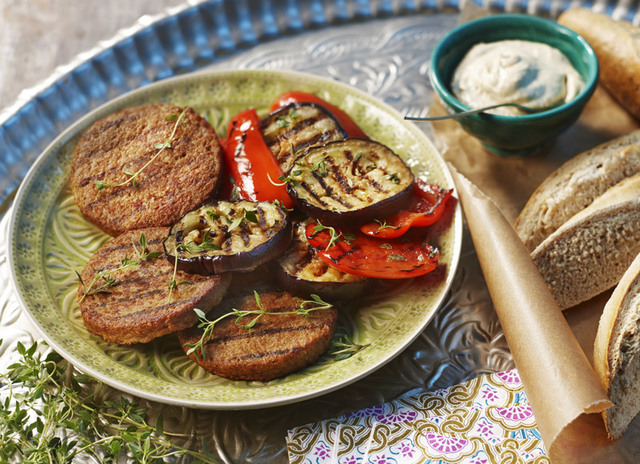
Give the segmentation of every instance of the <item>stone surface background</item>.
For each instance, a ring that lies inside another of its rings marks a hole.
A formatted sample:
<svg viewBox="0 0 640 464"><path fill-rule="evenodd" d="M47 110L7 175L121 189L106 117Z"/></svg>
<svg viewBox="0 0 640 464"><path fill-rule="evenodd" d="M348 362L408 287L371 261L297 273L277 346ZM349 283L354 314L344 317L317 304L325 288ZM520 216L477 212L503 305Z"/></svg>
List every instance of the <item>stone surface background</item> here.
<svg viewBox="0 0 640 464"><path fill-rule="evenodd" d="M80 53L90 50L101 41L110 39L120 30L131 26L146 16L154 16L162 13L168 8L183 4L183 0L0 0L0 111L14 104L22 91L44 80L59 66L67 64Z"/></svg>

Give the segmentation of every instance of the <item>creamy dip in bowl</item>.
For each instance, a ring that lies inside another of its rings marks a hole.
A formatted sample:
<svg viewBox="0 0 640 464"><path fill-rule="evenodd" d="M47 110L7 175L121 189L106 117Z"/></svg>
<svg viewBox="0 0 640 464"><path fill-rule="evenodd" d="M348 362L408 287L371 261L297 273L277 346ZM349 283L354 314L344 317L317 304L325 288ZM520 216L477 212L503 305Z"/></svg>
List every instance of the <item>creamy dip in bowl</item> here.
<svg viewBox="0 0 640 464"><path fill-rule="evenodd" d="M528 155L541 150L576 121L596 88L599 70L598 62L593 50L583 37L552 20L525 14L497 14L484 17L462 24L443 37L432 52L428 74L435 94L448 113L460 113L479 106L488 94L502 95L508 103L519 103L529 107L537 104L545 108L537 112L515 116L483 112L476 114L458 116L456 120L466 132L477 138L486 149L501 156ZM480 65L473 67L468 78L454 77L466 56L476 54L471 50L478 44L490 44L496 55L481 53ZM537 45L543 45L560 54L560 58L529 55ZM467 93L477 86L477 101L462 102L463 96L455 90L464 87ZM516 41L515 52L508 52L509 47L503 46L505 42ZM559 67L556 62L566 60L570 65ZM508 73L497 69L502 61L502 68L509 68ZM579 79L568 76L574 71L579 75ZM558 75L547 75L548 70ZM548 59L552 64L545 64Z"/></svg>
<svg viewBox="0 0 640 464"><path fill-rule="evenodd" d="M489 43L480 43L473 46L461 61L454 73L451 85L453 94L463 103L474 109L502 103L518 103L533 108L543 108L570 101L577 96L584 86L582 78L565 55L557 49L543 43L520 40L505 40ZM525 114L522 110L514 107L502 107L490 111L496 114L515 116Z"/></svg>

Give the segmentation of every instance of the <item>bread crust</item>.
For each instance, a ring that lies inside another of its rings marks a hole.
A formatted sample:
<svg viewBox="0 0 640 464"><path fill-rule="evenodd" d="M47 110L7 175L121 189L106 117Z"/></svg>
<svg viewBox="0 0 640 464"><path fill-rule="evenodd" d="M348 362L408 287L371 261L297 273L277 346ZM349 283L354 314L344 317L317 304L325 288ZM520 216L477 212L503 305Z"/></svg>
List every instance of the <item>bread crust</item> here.
<svg viewBox="0 0 640 464"><path fill-rule="evenodd" d="M594 49L600 65L600 81L613 97L636 118L640 117L640 28L634 26L627 21L615 20L604 14L595 12L590 9L568 9L558 17L558 22L583 36Z"/></svg>
<svg viewBox="0 0 640 464"><path fill-rule="evenodd" d="M636 130L584 152L567 161L547 177L531 196L516 220L514 228L528 249L532 251L569 219L588 206L599 196L624 179L640 172L640 130Z"/></svg>
<svg viewBox="0 0 640 464"><path fill-rule="evenodd" d="M79 306L84 323L90 331L108 341L126 345L148 342L158 337L190 327L196 323L198 318L193 308L208 312L221 301L230 283L230 275L199 276L178 271L175 277L176 282L187 282L176 286L169 299L169 284L173 278L173 267L164 255L143 261L141 265L119 270L108 276L116 279L116 285L108 286L107 291L84 295L99 270L112 270L120 268L123 259L127 257L137 259L140 235L144 234L149 252L163 252L162 243L168 234L169 228L148 228L124 233L108 242L92 256L83 269L78 290ZM100 279L92 289L96 289L101 283Z"/></svg>
<svg viewBox="0 0 640 464"><path fill-rule="evenodd" d="M640 337L638 323L640 316L640 253L626 271L606 304L600 319L594 345L594 369L602 385L612 402L612 407L602 412L606 430L611 438L618 438L622 436L630 422L640 411Z"/></svg>
<svg viewBox="0 0 640 464"><path fill-rule="evenodd" d="M546 239L533 251L531 255L561 309L565 309L587 300L616 285L623 274L640 250L640 173L621 182L593 201L591 205L574 216Z"/></svg>
<svg viewBox="0 0 640 464"><path fill-rule="evenodd" d="M239 321L232 317L217 323L208 341L204 346L204 357L200 350L198 356L191 352L190 358L212 374L234 380L267 381L284 376L316 362L329 347L337 324L337 311L333 308L312 311L307 316L296 314L262 316L250 330L242 326L251 321L252 316L246 316ZM283 312L294 311L300 307L300 301L287 292L275 291L260 292L261 307L270 312ZM214 311L213 317L227 313L233 308L241 310L259 310L254 293L228 299ZM202 330L195 328L179 332L179 339L186 351L201 338Z"/></svg>
<svg viewBox="0 0 640 464"><path fill-rule="evenodd" d="M96 122L82 135L75 148L70 171L70 184L76 203L85 217L106 233L115 236L126 231L148 227L170 225L187 212L209 199L216 190L222 165L222 153L215 131L209 123L189 107L179 122L176 118L184 109L173 105L147 105L122 109ZM170 145L140 173L134 185L108 186L98 192L95 182L100 181L116 185L129 179L125 172L135 173L145 165L159 150L158 146L170 141Z"/></svg>

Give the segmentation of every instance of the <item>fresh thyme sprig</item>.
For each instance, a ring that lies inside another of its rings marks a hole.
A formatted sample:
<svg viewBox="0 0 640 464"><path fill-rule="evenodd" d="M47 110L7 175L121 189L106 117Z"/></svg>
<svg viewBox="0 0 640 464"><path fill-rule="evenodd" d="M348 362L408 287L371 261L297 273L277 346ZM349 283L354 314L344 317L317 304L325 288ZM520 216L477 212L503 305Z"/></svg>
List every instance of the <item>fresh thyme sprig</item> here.
<svg viewBox="0 0 640 464"><path fill-rule="evenodd" d="M319 220L314 228L314 233L319 233L323 231L327 231L330 235L330 239L326 247L327 250L329 248L340 240L342 240L348 244L354 241L356 237L353 233L345 233L337 231L334 227L328 226L324 226Z"/></svg>
<svg viewBox="0 0 640 464"><path fill-rule="evenodd" d="M322 300L318 295L314 294L310 295L311 299L305 300L298 298L294 298L299 302L299 306L294 311L270 312L263 308L258 292L254 290L254 296L258 309L254 310L239 310L235 308L213 320L209 320L204 312L196 307L194 310L200 320L198 327L203 330L203 334L197 342L184 345L188 347L187 354L189 355L193 354L197 359L206 358L206 353L203 346L210 340L212 333L216 325L223 320L234 316L236 324L240 324L241 320L246 317L251 317L250 321L240 326L247 330L251 330L262 316L267 315L274 315L276 316L297 314L306 317L313 311L332 308L333 305Z"/></svg>
<svg viewBox="0 0 640 464"><path fill-rule="evenodd" d="M172 275L172 278L169 283L168 286L169 289L167 299L167 304L171 304L172 298L173 290L175 290L179 285L188 284L188 281L177 281L178 250L185 245L179 245L175 247L173 255L174 257L174 263Z"/></svg>
<svg viewBox="0 0 640 464"><path fill-rule="evenodd" d="M289 208L284 205L283 202L278 199L276 199L272 201L272 203L287 212L291 212L294 211L294 208Z"/></svg>
<svg viewBox="0 0 640 464"><path fill-rule="evenodd" d="M168 149L172 148L172 144L179 125L188 110L186 108L178 115L172 114L165 119L169 122L175 121L172 133L166 141L154 144L154 148L158 150L139 170L133 173L125 170L122 172L128 177L125 181L115 184L109 183L102 180L94 180L93 182L96 187L98 193L105 188L110 187L121 187L131 183L134 188L138 187L136 183L139 176L145 169L159 157L161 153Z"/></svg>
<svg viewBox="0 0 640 464"><path fill-rule="evenodd" d="M145 236L142 232L138 242L139 248L133 243L136 259L133 255L126 255L121 261L118 267L111 269L99 269L89 284L85 285L79 272L76 270L76 274L82 287L83 294L79 301L82 302L87 296L99 293L111 293L110 287L116 286L118 282L112 275L127 269L139 266L143 261L155 259L162 255L161 251L153 252L149 252L147 241Z"/></svg>
<svg viewBox="0 0 640 464"><path fill-rule="evenodd" d="M386 221L383 221L376 219L374 221L379 224L378 231L378 232L383 230L386 229L391 229L395 230L399 229L399 227L388 224L387 223Z"/></svg>
<svg viewBox="0 0 640 464"><path fill-rule="evenodd" d="M274 181L267 172L267 178L270 183L275 186L284 186L290 184L294 186L299 186L301 182L292 177L293 176L299 176L303 172L300 170L293 171L291 176L289 176L285 176L283 175L278 177L279 182Z"/></svg>
<svg viewBox="0 0 640 464"><path fill-rule="evenodd" d="M198 253L206 251L217 250L221 249L220 245L216 244L213 239L208 230L203 236L202 241L199 243L192 241L178 245L177 251L184 250L190 253Z"/></svg>
<svg viewBox="0 0 640 464"><path fill-rule="evenodd" d="M229 232L240 226L244 222L251 222L257 224L259 223L256 210L251 210L243 209L243 214L237 217L233 220L226 217L224 217L228 225L227 232Z"/></svg>
<svg viewBox="0 0 640 464"><path fill-rule="evenodd" d="M332 343L332 350L330 350L328 354L336 361L340 361L349 358L364 348L369 347L368 343L363 345L354 343L352 339L348 334L338 340Z"/></svg>
<svg viewBox="0 0 640 464"><path fill-rule="evenodd" d="M122 397L117 401L110 401L103 384L76 371L54 351L43 357L36 342L28 348L18 342L17 349L20 359L9 367L6 373L0 374L0 403L0 462L49 463L100 462L111 463L122 462L128 457L138 463L174 462L179 458L189 456L195 462L217 463L216 459L206 450L201 453L184 448L170 441L180 435L164 431L162 415L153 424L148 420L146 409L136 402Z"/></svg>
<svg viewBox="0 0 640 464"><path fill-rule="evenodd" d="M286 116L278 116L276 119L276 128L286 128L290 126L299 116L295 108L291 108Z"/></svg>
<svg viewBox="0 0 640 464"><path fill-rule="evenodd" d="M330 239L326 247L328 249L338 241L343 234L339 232L333 227L325 226L318 221L316 226L314 228L314 233L319 233L323 231L328 231L330 235Z"/></svg>

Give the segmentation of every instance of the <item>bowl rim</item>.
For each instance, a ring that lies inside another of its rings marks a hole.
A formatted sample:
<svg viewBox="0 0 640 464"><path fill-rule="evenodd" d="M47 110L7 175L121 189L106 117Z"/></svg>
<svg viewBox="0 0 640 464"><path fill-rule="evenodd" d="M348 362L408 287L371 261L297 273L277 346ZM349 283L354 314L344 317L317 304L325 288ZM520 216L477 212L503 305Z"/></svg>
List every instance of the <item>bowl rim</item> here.
<svg viewBox="0 0 640 464"><path fill-rule="evenodd" d="M461 102L447 88L448 83L444 83L441 78L436 65L446 46L453 42L458 35L485 23L513 20L539 25L550 26L556 33L573 41L586 59L589 71L583 88L575 98L559 106L543 111L531 114L519 115L504 115L489 113L475 114L466 117L476 117L481 116L490 118L495 121L514 122L528 122L542 119L566 112L585 103L595 91L598 81L600 69L598 60L594 50L584 37L572 30L560 24L553 20L541 17L518 13L500 13L474 19L458 26L445 35L437 44L430 58L428 75L433 88L444 102L457 112L474 109Z"/></svg>

